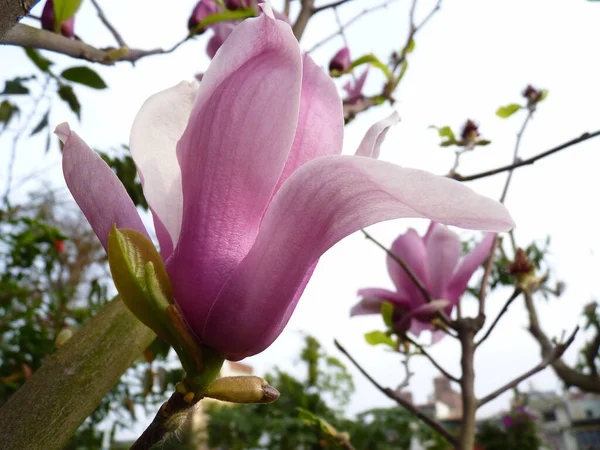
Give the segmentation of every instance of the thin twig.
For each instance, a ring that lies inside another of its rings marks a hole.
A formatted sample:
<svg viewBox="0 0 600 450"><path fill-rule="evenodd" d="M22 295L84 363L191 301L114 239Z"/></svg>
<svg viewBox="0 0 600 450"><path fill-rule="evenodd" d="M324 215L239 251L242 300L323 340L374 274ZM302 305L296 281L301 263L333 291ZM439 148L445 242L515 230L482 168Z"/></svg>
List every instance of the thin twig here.
<svg viewBox="0 0 600 450"><path fill-rule="evenodd" d="M337 340L334 340L335 345L370 382L382 393L406 409L422 422L444 437L449 443L455 446L459 444L455 437L438 422L421 412L412 404L400 396L392 389L384 387L371 377L366 371L346 350Z"/></svg>
<svg viewBox="0 0 600 450"><path fill-rule="evenodd" d="M353 17L347 22L343 26L344 29L346 29L358 20L362 18L366 15L380 9L387 8L391 4L399 0L388 0L376 6L364 9L363 11ZM311 53L340 34L336 31L322 40L318 42L306 52Z"/></svg>
<svg viewBox="0 0 600 450"><path fill-rule="evenodd" d="M0 40L0 45L9 45L47 50L96 63L110 65L122 61L135 62L145 57L162 54L168 54L174 51L185 42L189 40L191 36L187 36L169 49L156 48L151 50L120 48L99 49L78 40L69 39L59 34L18 23L7 32Z"/></svg>
<svg viewBox="0 0 600 450"><path fill-rule="evenodd" d="M530 109L517 135L513 156L513 164L517 163L519 158L518 154L522 137L531 119L534 111ZM509 186L511 182L514 169L509 170L507 179L504 186L502 194L499 201L502 203L505 201Z"/></svg>
<svg viewBox="0 0 600 450"><path fill-rule="evenodd" d="M517 288L507 300L504 306L491 325L482 338L475 344L476 348L480 345L487 339L504 314L507 312L510 306L517 297L521 294L521 290Z"/></svg>
<svg viewBox="0 0 600 450"><path fill-rule="evenodd" d="M537 161L565 149L595 137L600 136L600 130L593 132L585 132L580 136L530 158L518 161L511 164L494 169L472 175L464 176L457 174L450 174L448 177L464 182L471 181L502 173L508 171L527 165L532 165Z"/></svg>
<svg viewBox="0 0 600 450"><path fill-rule="evenodd" d="M337 7L350 2L354 0L339 0L319 7L314 7L313 10L313 15L328 9L333 8L337 8Z"/></svg>
<svg viewBox="0 0 600 450"><path fill-rule="evenodd" d="M406 339L417 348L419 349L420 353L424 356L447 378L458 383L460 379L452 375L441 366L425 349L422 345L418 343L408 336L405 336L405 340Z"/></svg>
<svg viewBox="0 0 600 450"><path fill-rule="evenodd" d="M513 388L526 379L545 369L548 366L561 357L574 340L579 328L577 326L565 342L555 345L553 351L537 365L533 368L490 394L484 397L478 401L478 408L489 402L508 390Z"/></svg>
<svg viewBox="0 0 600 450"><path fill-rule="evenodd" d="M120 34L116 29L108 20L99 4L96 0L91 0L97 12L98 16L101 21L106 27L110 32L115 39L117 43L120 47L125 47L127 46L125 42Z"/></svg>

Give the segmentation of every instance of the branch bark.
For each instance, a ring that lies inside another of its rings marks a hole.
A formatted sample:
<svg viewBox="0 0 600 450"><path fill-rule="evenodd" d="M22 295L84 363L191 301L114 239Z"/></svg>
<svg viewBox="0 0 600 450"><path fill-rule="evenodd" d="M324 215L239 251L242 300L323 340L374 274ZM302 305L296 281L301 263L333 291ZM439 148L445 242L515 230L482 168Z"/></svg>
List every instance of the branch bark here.
<svg viewBox="0 0 600 450"><path fill-rule="evenodd" d="M82 422L97 406L106 393L113 387L123 373L148 346L157 335L132 315L121 300L117 298L109 303L65 344L46 360L43 365L0 409L0 433L3 450L41 449L48 450L61 450Z"/></svg>
<svg viewBox="0 0 600 450"><path fill-rule="evenodd" d="M570 367L560 357L551 363L552 367L558 377L568 386L574 386L586 391L591 392L600 393L600 377L596 374L584 374ZM541 328L531 293L524 291L525 304L529 317L529 330L531 334L539 343L541 350L542 358L547 358L554 349L554 345Z"/></svg>
<svg viewBox="0 0 600 450"><path fill-rule="evenodd" d="M479 322L475 319L471 318L464 318L457 322L457 328L462 350L461 359L462 379L460 380L463 412L460 432L458 450L470 450L474 449L475 439L477 401L474 391L474 381L475 377L474 366L474 358L475 348L474 337L480 326Z"/></svg>
<svg viewBox="0 0 600 450"><path fill-rule="evenodd" d="M314 13L314 6L315 0L301 0L301 9L299 14L292 28L295 36L299 42L303 34L310 19Z"/></svg>
<svg viewBox="0 0 600 450"><path fill-rule="evenodd" d="M29 12L29 10L40 0L0 0L0 39L24 16Z"/></svg>

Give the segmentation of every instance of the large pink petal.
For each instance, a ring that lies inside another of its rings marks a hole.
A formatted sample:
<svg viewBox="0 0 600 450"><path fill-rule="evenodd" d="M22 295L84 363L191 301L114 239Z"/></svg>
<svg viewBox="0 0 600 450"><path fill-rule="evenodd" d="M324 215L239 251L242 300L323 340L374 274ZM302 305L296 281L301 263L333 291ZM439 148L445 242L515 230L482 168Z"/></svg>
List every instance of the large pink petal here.
<svg viewBox="0 0 600 450"><path fill-rule="evenodd" d="M470 279L476 270L480 267L490 254L496 235L495 233L488 233L480 243L466 256L465 256L456 270L447 288L447 297L454 305L466 290Z"/></svg>
<svg viewBox="0 0 600 450"><path fill-rule="evenodd" d="M107 249L108 234L114 223L119 228L129 228L148 235L134 204L120 181L112 170L77 134L72 131L67 123L62 123L56 127L55 133L64 144L62 166L66 183L74 198L98 237L105 249Z"/></svg>
<svg viewBox="0 0 600 450"><path fill-rule="evenodd" d="M341 154L342 150L344 121L342 103L337 91L337 87L330 76L326 75L320 67L316 65L309 55L305 54L303 58L303 68L302 89L298 124L293 145L278 183L277 190L285 180L301 165L317 157L329 155Z"/></svg>
<svg viewBox="0 0 600 450"><path fill-rule="evenodd" d="M457 266L461 255L461 242L459 236L445 226L435 223L428 233L425 243L427 254L427 264L429 276L429 292L434 299L441 299L445 298L447 294L446 289Z"/></svg>
<svg viewBox="0 0 600 450"><path fill-rule="evenodd" d="M210 311L200 339L208 345L222 350L228 357L238 359L263 351L276 338L270 331L279 325L289 308L295 306L295 294L308 269L327 249L344 237L361 228L383 220L404 217L427 217L440 222L466 227L505 230L513 227L513 221L502 204L479 195L460 183L418 170L402 168L393 164L359 156L326 156L306 163L285 182L274 198L266 213L257 239L251 250L226 283Z"/></svg>
<svg viewBox="0 0 600 450"><path fill-rule="evenodd" d="M174 288L176 299L192 329L198 333L202 330L205 315L227 277L244 257L254 242L260 222L287 159L295 134L300 100L302 65L299 47L288 25L264 15L259 18L246 20L234 30L214 59L204 75L197 94L197 101L186 129L177 147L178 160L182 171L183 213L180 237L167 266Z"/></svg>
<svg viewBox="0 0 600 450"><path fill-rule="evenodd" d="M414 229L409 229L407 232L401 235L395 240L390 249L393 254L404 262L427 288L429 284L429 276L427 268L427 260L426 249L423 240ZM412 280L402 266L392 257L388 255L387 262L388 272L398 291L400 293L410 299L414 308L425 303L426 299L418 287Z"/></svg>
<svg viewBox="0 0 600 450"><path fill-rule="evenodd" d="M376 123L369 128L357 150L355 155L362 156L367 156L375 158L379 158L380 147L390 126L396 125L400 121L400 117L395 110L390 116Z"/></svg>
<svg viewBox="0 0 600 450"><path fill-rule="evenodd" d="M405 332L410 329L411 332L417 336L424 330L434 330L436 328L431 322L438 312L443 310L450 305L450 301L446 300L435 300L415 308L406 314L395 324L395 328Z"/></svg>
<svg viewBox="0 0 600 450"><path fill-rule="evenodd" d="M367 314L379 314L381 310L381 302L388 302L401 308L408 308L410 305L410 300L399 295L398 293L379 288L366 288L358 291L358 295L362 297L361 301L352 308L350 314L351 316Z"/></svg>
<svg viewBox="0 0 600 450"><path fill-rule="evenodd" d="M185 129L193 107L198 87L198 82L191 83L184 82L151 96L142 106L133 123L130 138L130 151L141 175L145 197L154 215L158 216L157 234L165 260L170 254L169 249L177 242L181 226L182 214L182 200L181 173L176 153L176 146ZM169 234L163 233L163 227Z"/></svg>

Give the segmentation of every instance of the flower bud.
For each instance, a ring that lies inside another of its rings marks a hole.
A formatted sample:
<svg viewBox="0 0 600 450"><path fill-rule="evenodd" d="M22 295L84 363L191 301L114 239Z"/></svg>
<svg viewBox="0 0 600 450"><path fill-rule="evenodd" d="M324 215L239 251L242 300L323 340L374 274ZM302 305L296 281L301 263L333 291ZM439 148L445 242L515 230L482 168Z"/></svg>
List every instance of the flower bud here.
<svg viewBox="0 0 600 450"><path fill-rule="evenodd" d="M464 142L466 147L473 147L476 141L478 136L480 135L477 124L473 120L468 120L465 124L461 133L461 137Z"/></svg>
<svg viewBox="0 0 600 450"><path fill-rule="evenodd" d="M225 0L225 4L227 9L232 10L240 9L241 8L248 8L252 5L250 5L251 1L249 0Z"/></svg>
<svg viewBox="0 0 600 450"><path fill-rule="evenodd" d="M344 47L340 50L339 50L331 60L329 64L329 72L345 72L350 68L351 64L351 59L350 52L348 47Z"/></svg>
<svg viewBox="0 0 600 450"><path fill-rule="evenodd" d="M516 254L515 259L509 266L508 270L510 274L517 277L521 275L527 275L531 273L534 269L533 265L530 261L525 251L521 248L519 248Z"/></svg>
<svg viewBox="0 0 600 450"><path fill-rule="evenodd" d="M197 4L192 13L188 21L188 29L190 32L196 29L196 28L205 18L218 12L219 8L217 4L212 0L200 0ZM203 27L195 32L196 34L201 35L207 30Z"/></svg>
<svg viewBox="0 0 600 450"><path fill-rule="evenodd" d="M228 377L220 378L211 383L205 393L204 391L204 396L224 401L236 403L271 403L279 398L279 392L262 378L254 376L238 376L234 377Z"/></svg>
<svg viewBox="0 0 600 450"><path fill-rule="evenodd" d="M523 97L527 98L527 106L531 111L535 110L536 105L543 99L545 95L545 90L537 89L530 85L528 85L522 93Z"/></svg>
<svg viewBox="0 0 600 450"><path fill-rule="evenodd" d="M54 24L55 19L54 6L53 0L47 0L41 15L41 25L43 29L50 31L55 31ZM63 21L60 25L60 33L64 36L70 38L74 37L74 25L75 17L73 16Z"/></svg>

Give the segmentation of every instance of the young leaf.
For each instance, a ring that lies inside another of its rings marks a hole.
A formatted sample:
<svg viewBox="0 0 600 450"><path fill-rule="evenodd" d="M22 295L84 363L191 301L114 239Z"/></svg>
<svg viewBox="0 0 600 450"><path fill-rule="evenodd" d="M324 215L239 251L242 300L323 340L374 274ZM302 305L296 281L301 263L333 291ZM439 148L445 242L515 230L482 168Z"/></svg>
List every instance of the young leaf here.
<svg viewBox="0 0 600 450"><path fill-rule="evenodd" d="M243 20L243 19L256 16L256 11L252 8L240 8L235 10L227 10L223 12L212 14L206 17L194 28L190 30L189 35L192 36L196 35L199 31L210 25L214 23L231 20Z"/></svg>
<svg viewBox="0 0 600 450"><path fill-rule="evenodd" d="M367 55L363 56L352 62L350 68L352 69L361 65L366 64L370 64L380 69L385 75L388 80L392 77L387 66L380 61L376 56L372 54Z"/></svg>
<svg viewBox="0 0 600 450"><path fill-rule="evenodd" d="M544 101L548 94L548 90L546 89L542 89L540 99L539 97L538 103Z"/></svg>
<svg viewBox="0 0 600 450"><path fill-rule="evenodd" d="M44 72L48 72L49 67L54 63L47 59L40 54L37 50L33 48L27 47L25 50L26 54L29 58L40 70Z"/></svg>
<svg viewBox="0 0 600 450"><path fill-rule="evenodd" d="M81 106L71 86L67 85L61 85L59 88L58 93L61 99L67 103L70 108L77 116L80 119Z"/></svg>
<svg viewBox="0 0 600 450"><path fill-rule="evenodd" d="M96 72L89 68L85 66L78 66L76 67L68 68L61 73L61 76L65 79L74 82L79 83L92 88L97 89L105 89L107 86L104 81Z"/></svg>
<svg viewBox="0 0 600 450"><path fill-rule="evenodd" d="M393 326L393 319L394 305L389 302L382 302L381 307L381 314L383 319L386 326L390 328Z"/></svg>
<svg viewBox="0 0 600 450"><path fill-rule="evenodd" d="M40 121L30 134L30 136L32 136L38 133L42 130L47 126L48 126L48 122L49 114L50 110L48 110Z"/></svg>
<svg viewBox="0 0 600 450"><path fill-rule="evenodd" d="M70 18L75 15L81 4L83 0L54 0L54 24L55 32L59 32L61 24L66 20Z"/></svg>
<svg viewBox="0 0 600 450"><path fill-rule="evenodd" d="M9 95L23 95L29 93L29 89L22 84L23 78L18 77L11 80L6 80L4 89L0 94Z"/></svg>
<svg viewBox="0 0 600 450"><path fill-rule="evenodd" d="M372 331L364 335L365 339L368 344L373 345L384 344L391 347L395 347L395 343L393 339L385 333L381 331Z"/></svg>
<svg viewBox="0 0 600 450"><path fill-rule="evenodd" d="M500 117L501 118L507 118L509 117L524 107L518 104L509 104L509 105L497 108L496 115Z"/></svg>

